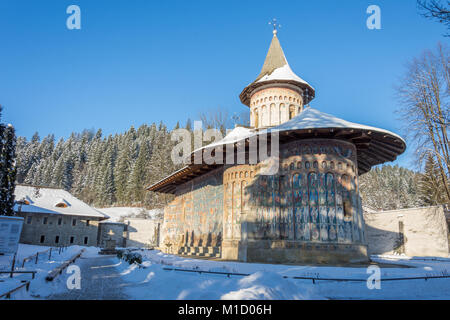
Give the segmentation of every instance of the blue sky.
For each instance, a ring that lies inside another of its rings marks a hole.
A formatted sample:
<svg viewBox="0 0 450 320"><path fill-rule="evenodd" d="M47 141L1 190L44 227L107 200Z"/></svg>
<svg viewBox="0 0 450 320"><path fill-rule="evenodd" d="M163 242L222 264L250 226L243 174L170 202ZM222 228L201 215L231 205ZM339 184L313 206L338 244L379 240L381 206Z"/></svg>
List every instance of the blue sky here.
<svg viewBox="0 0 450 320"><path fill-rule="evenodd" d="M172 128L179 120L183 125L187 118L197 119L200 112L219 107L238 113L247 108L240 103L238 96L242 89L256 78L262 66L272 35L268 21L275 16L282 25L279 38L292 70L316 88L316 97L310 106L350 121L379 127L401 133L401 123L394 111L399 107L394 95L394 87L404 72L406 62L426 49L435 48L438 41L449 41L441 35L446 31L441 24L423 18L417 13L416 0L365 1L361 0L279 1L102 1L50 0L42 1L0 0L0 102L4 107L3 120L15 125L18 135L30 138L36 130L43 136L53 132L58 139L87 128L103 129L104 134L124 132L132 125L162 121ZM366 26L366 7L376 3L381 9L382 30L369 30ZM66 29L66 8L72 4L80 5L82 30ZM396 162L404 166L413 167L410 150Z"/></svg>

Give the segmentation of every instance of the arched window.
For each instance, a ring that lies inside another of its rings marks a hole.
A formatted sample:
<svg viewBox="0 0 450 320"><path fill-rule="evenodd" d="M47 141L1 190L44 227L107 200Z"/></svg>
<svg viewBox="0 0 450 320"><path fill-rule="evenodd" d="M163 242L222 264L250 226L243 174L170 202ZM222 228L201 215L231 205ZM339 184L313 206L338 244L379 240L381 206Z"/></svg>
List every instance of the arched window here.
<svg viewBox="0 0 450 320"><path fill-rule="evenodd" d="M293 105L292 104L289 108L289 119L292 119L295 115L295 110Z"/></svg>
<svg viewBox="0 0 450 320"><path fill-rule="evenodd" d="M282 102L282 104L280 104L279 117L279 123L283 123L281 122L285 121L285 115L284 117L285 110L285 106Z"/></svg>
<svg viewBox="0 0 450 320"><path fill-rule="evenodd" d="M70 205L69 204L65 199L61 199L57 201L54 206L60 208L66 208Z"/></svg>
<svg viewBox="0 0 450 320"><path fill-rule="evenodd" d="M270 125L275 125L276 123L276 108L275 104L272 103L270 106Z"/></svg>
<svg viewBox="0 0 450 320"><path fill-rule="evenodd" d="M261 108L261 121L260 126L266 126L267 124L267 116L266 107L264 104Z"/></svg>

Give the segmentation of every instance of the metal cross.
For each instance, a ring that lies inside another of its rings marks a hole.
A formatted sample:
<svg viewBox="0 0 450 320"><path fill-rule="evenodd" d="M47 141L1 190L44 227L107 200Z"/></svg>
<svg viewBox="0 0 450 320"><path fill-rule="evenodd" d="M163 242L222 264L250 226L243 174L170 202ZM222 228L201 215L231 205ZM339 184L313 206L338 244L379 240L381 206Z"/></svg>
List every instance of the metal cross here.
<svg viewBox="0 0 450 320"><path fill-rule="evenodd" d="M273 32L275 35L280 27L281 29L281 25L278 23L276 18L273 18L272 21L268 22L270 23L268 24L273 26Z"/></svg>

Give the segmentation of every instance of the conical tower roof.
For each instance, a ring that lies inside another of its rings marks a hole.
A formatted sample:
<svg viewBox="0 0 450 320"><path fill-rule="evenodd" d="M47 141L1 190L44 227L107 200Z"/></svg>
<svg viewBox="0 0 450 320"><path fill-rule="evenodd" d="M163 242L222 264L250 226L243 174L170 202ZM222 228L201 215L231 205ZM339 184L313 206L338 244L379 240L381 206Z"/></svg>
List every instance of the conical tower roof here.
<svg viewBox="0 0 450 320"><path fill-rule="evenodd" d="M314 97L315 91L306 81L302 79L293 72L288 63L283 51L275 31L264 63L264 64L260 73L256 79L244 89L240 95L241 102L246 105L249 106L251 95L258 87L272 83L286 83L294 85L298 87L302 90L305 104L309 103Z"/></svg>

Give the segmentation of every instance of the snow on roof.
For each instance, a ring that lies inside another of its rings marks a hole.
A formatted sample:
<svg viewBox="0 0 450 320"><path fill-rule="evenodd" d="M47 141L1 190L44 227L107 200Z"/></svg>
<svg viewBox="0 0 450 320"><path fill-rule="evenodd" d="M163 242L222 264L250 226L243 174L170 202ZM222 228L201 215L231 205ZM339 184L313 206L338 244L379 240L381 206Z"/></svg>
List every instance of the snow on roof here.
<svg viewBox="0 0 450 320"><path fill-rule="evenodd" d="M304 109L302 112L290 120L277 126L259 131L253 129L242 127L237 127L229 132L223 139L202 147L195 150L192 154L201 150L212 148L238 142L256 135L263 134L301 129L337 128L360 129L377 132L387 133L405 142L401 137L387 130L382 129L350 122L336 117L313 108L309 107Z"/></svg>
<svg viewBox="0 0 450 320"><path fill-rule="evenodd" d="M21 212L39 213L48 214L56 214L71 215L91 217L96 217L102 219L108 218L108 216L96 210L72 195L68 192L62 189L42 187L23 185L16 185L15 192L15 200L18 201L25 199L31 204L21 204ZM19 210L20 204L15 204L14 208L15 212ZM67 207L60 207L55 205L62 203L67 204Z"/></svg>
<svg viewBox="0 0 450 320"><path fill-rule="evenodd" d="M280 125L274 127L267 130L269 132L278 132L291 130L304 129L334 128L339 128L360 129L385 133L393 136L405 142L400 136L387 130L382 129L350 122L336 117L313 108L310 107L303 110L300 114L288 121Z"/></svg>
<svg viewBox="0 0 450 320"><path fill-rule="evenodd" d="M224 138L202 147L195 150L192 154L200 150L210 148L217 147L217 146L229 144L237 142L245 139L256 134L253 129L248 128L244 127L237 127L229 131L229 132Z"/></svg>
<svg viewBox="0 0 450 320"><path fill-rule="evenodd" d="M255 89L265 84L274 83L272 82L278 83L282 82L286 83L290 83L307 91L310 91L304 97L306 104L313 98L314 98L315 92L314 88L308 83L293 72L288 63L276 34L274 33L272 40L261 71L257 78L244 89L240 95L241 102L249 106L251 96Z"/></svg>
<svg viewBox="0 0 450 320"><path fill-rule="evenodd" d="M287 62L284 66L277 68L272 71L272 73L263 75L260 79L255 82L262 82L276 80L291 80L303 83L309 85L306 81L302 79L294 73Z"/></svg>

